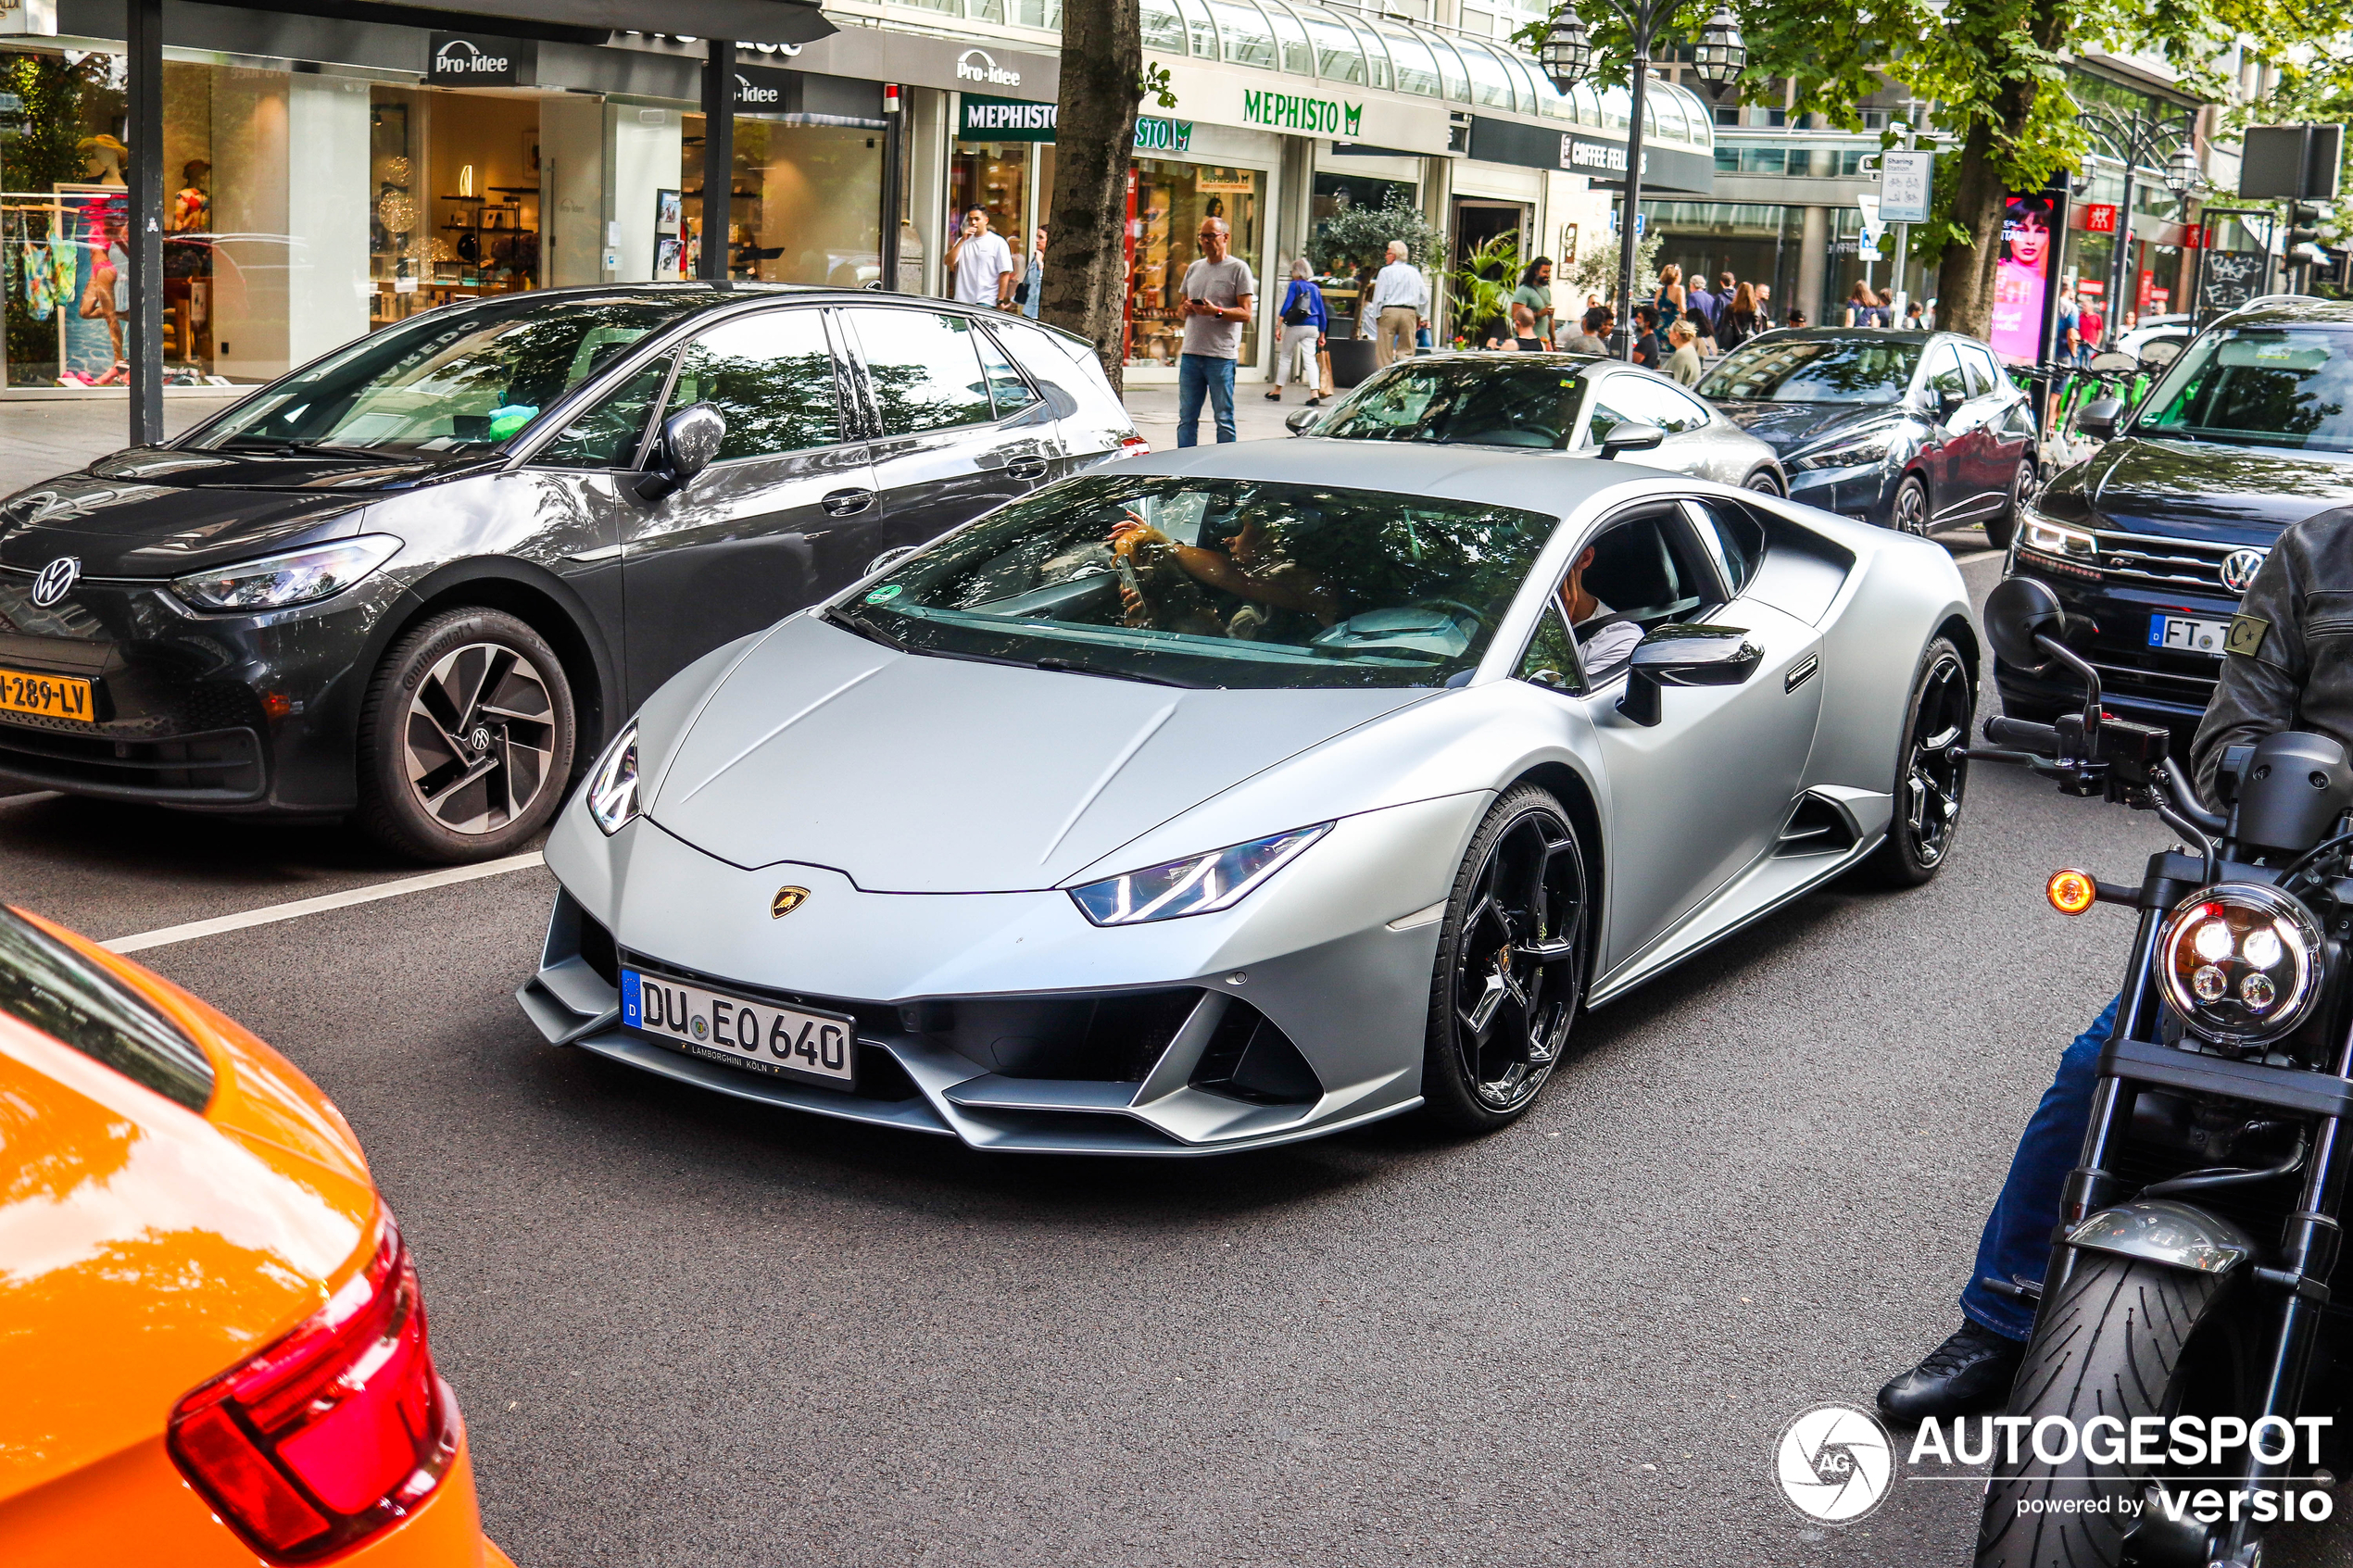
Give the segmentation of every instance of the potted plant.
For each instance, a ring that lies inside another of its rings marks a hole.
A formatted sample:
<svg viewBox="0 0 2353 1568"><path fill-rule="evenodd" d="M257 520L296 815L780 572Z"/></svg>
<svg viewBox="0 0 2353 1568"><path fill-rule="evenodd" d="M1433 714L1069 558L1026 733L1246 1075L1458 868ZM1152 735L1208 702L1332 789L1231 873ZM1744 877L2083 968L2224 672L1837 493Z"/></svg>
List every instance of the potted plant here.
<svg viewBox="0 0 2353 1568"><path fill-rule="evenodd" d="M1328 218L1319 221L1308 246L1309 259L1326 280L1353 280L1368 292L1373 275L1383 265L1389 242L1402 239L1408 245L1408 259L1428 276L1443 253L1443 238L1434 224L1398 190L1392 189L1383 206L1377 207L1344 203ZM1373 344L1360 312L1344 325L1337 311L1327 341L1336 387L1353 387L1371 374L1374 368Z"/></svg>

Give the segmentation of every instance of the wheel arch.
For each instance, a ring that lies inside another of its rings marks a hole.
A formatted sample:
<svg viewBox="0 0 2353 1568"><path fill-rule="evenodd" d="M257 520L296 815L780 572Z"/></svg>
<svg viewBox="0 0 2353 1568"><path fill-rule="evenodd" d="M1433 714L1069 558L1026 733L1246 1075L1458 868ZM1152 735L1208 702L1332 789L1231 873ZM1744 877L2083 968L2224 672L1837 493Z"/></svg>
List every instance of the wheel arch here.
<svg viewBox="0 0 2353 1568"><path fill-rule="evenodd" d="M1588 942L1597 947L1602 924L1607 914L1605 862L1606 849L1600 811L1594 795L1582 775L1566 762L1552 759L1526 768L1498 793L1499 797L1518 784L1533 784L1551 792L1567 812L1584 851L1588 908L1600 912L1602 919L1588 921Z"/></svg>
<svg viewBox="0 0 2353 1568"><path fill-rule="evenodd" d="M1981 690L1982 671L1982 655L1974 626L1966 613L1955 612L1947 617L1931 636L1944 636L1954 643L1969 673L1973 709L1976 705L1975 699Z"/></svg>

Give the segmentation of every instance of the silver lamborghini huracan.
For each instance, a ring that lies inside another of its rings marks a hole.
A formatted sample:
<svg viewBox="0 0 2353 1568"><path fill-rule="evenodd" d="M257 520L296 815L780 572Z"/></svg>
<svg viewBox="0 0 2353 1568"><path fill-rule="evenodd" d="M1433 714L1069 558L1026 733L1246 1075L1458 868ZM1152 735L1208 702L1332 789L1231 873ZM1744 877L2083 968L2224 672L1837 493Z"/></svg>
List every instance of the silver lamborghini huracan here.
<svg viewBox="0 0 2353 1568"><path fill-rule="evenodd" d="M1574 1041L1578 1019L1745 922L1848 870L1898 886L1931 877L1955 842L1980 651L1959 574L1938 546L1757 494L1613 461L1380 444L1265 442L1198 447L1101 468L1036 492L876 571L842 596L707 656L661 687L598 759L554 826L546 859L560 883L540 966L518 997L547 1040L734 1096L1016 1151L1208 1154L1314 1136L1416 1108L1467 1132L1497 1127L1527 1110Z"/></svg>

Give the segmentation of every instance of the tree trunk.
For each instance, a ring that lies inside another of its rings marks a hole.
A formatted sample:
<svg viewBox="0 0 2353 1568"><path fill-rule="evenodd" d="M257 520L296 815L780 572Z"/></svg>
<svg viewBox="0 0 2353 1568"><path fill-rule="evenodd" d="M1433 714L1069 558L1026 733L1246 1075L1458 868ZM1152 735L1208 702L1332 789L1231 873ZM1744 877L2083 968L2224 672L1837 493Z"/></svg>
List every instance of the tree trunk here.
<svg viewBox="0 0 2353 1568"><path fill-rule="evenodd" d="M1041 319L1092 342L1114 389L1123 385L1126 196L1142 71L1139 0L1064 0L1054 178L1040 309Z"/></svg>
<svg viewBox="0 0 2353 1568"><path fill-rule="evenodd" d="M1996 169L1993 157L1994 127L1982 120L1971 127L1962 149L1951 220L1969 235L1967 244L1949 244L1938 270L1937 325L1979 339L1989 338L1997 265L2008 186Z"/></svg>

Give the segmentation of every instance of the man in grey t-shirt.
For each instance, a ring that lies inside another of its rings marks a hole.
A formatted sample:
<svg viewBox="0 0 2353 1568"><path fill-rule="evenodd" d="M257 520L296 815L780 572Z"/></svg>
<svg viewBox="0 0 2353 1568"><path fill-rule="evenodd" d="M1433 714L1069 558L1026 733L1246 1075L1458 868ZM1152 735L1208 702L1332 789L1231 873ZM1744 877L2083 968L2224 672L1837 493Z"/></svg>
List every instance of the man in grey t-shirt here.
<svg viewBox="0 0 2353 1568"><path fill-rule="evenodd" d="M1211 404L1218 443L1238 440L1234 413L1235 373L1244 329L1251 318L1255 281L1249 265L1229 255L1229 228L1221 218L1203 218L1197 237L1201 254L1189 267L1182 282L1179 312L1185 322L1179 359L1177 446L1188 447L1198 445L1198 425L1204 395Z"/></svg>

